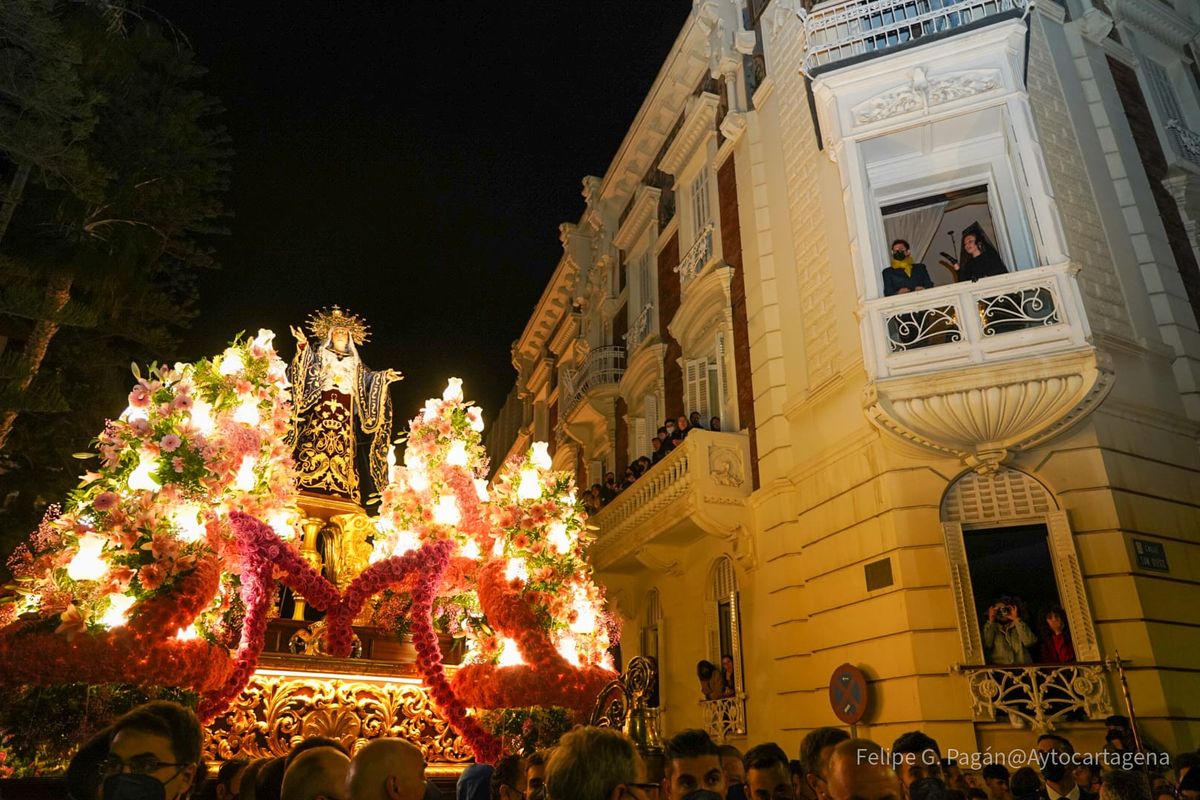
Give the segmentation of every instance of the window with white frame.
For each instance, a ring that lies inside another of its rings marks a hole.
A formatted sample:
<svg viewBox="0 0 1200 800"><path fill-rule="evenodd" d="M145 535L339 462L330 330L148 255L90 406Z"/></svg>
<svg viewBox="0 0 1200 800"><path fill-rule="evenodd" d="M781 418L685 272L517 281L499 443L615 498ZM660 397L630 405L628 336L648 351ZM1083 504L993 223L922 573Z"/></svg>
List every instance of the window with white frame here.
<svg viewBox="0 0 1200 800"><path fill-rule="evenodd" d="M651 261L651 256L648 246L637 259L638 308L643 308L652 302L651 273L652 266Z"/></svg>
<svg viewBox="0 0 1200 800"><path fill-rule="evenodd" d="M663 617L659 593L657 589L651 589L646 596L646 605L640 639L640 654L651 661L655 668L653 681L647 691L646 699L647 707L660 708L660 677L664 667L662 648L662 631Z"/></svg>
<svg viewBox="0 0 1200 800"><path fill-rule="evenodd" d="M698 238L707 226L712 222L709 192L709 170L705 164L699 170L691 185L689 193L692 228L692 240Z"/></svg>
<svg viewBox="0 0 1200 800"><path fill-rule="evenodd" d="M742 652L738 581L731 559L726 555L716 560L710 569L706 605L706 616L709 660L720 668L725 677L726 691L732 694L744 692L744 682L742 674Z"/></svg>
<svg viewBox="0 0 1200 800"><path fill-rule="evenodd" d="M963 235L983 233L985 253L990 245L995 258L1006 272L1040 266L1062 257L1059 239L1048 235L1056 229L1056 220L1037 221L1021 178L1028 173L1007 108L998 106L887 134L862 142L861 153L869 194L876 202L865 218L871 230L863 262L870 271L866 284L876 298L884 296L891 262L891 244L897 237L911 242L913 262L926 264L934 286L961 280L969 261L978 257L964 253ZM1040 253L1035 243L1040 237L1049 252ZM962 270L940 266L942 262L958 262ZM988 258L989 275L996 265ZM986 262L975 262L978 269Z"/></svg>
<svg viewBox="0 0 1200 800"><path fill-rule="evenodd" d="M706 427L711 416L722 416L722 368L721 359L714 354L701 358L687 359L685 363L685 402L687 415L698 412Z"/></svg>

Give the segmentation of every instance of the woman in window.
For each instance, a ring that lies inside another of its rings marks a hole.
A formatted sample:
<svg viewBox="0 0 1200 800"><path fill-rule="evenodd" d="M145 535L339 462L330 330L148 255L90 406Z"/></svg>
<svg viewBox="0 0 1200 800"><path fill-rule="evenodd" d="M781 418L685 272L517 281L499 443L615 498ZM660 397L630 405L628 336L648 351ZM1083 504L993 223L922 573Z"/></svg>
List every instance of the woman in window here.
<svg viewBox="0 0 1200 800"><path fill-rule="evenodd" d="M697 665L697 673L703 695L706 700L714 700L726 696L726 692L723 674L717 666L706 660L700 660Z"/></svg>
<svg viewBox="0 0 1200 800"><path fill-rule="evenodd" d="M1039 617L1039 628L1038 632L1040 643L1039 661L1043 663L1070 663L1075 661L1076 657L1065 613L1062 608L1055 606L1042 611Z"/></svg>
<svg viewBox="0 0 1200 800"><path fill-rule="evenodd" d="M995 247L987 238L978 222L969 226L963 233L961 259L951 260L950 265L955 272L957 281L976 281L983 277L1005 274L1007 270Z"/></svg>
<svg viewBox="0 0 1200 800"><path fill-rule="evenodd" d="M726 696L731 696L736 694L736 684L733 658L729 655L723 655L721 659L721 667Z"/></svg>

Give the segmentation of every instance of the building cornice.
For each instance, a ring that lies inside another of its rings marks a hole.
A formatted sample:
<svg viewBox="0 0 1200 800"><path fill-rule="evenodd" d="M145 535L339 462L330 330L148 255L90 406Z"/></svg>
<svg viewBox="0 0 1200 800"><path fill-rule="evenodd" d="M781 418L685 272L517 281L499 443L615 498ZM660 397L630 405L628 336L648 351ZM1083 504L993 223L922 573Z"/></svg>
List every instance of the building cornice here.
<svg viewBox="0 0 1200 800"><path fill-rule="evenodd" d="M1155 0L1112 0L1113 19L1119 24L1124 24L1153 37L1176 49L1182 49L1200 34L1200 27L1164 4Z"/></svg>
<svg viewBox="0 0 1200 800"><path fill-rule="evenodd" d="M649 222L655 218L662 192L658 188L642 185L635 194L632 207L613 239L614 244L620 249L628 252L637 241Z"/></svg>
<svg viewBox="0 0 1200 800"><path fill-rule="evenodd" d="M720 100L718 96L708 92L704 92L694 98L690 98L684 123L660 161L659 169L674 176L690 159L707 135L711 134L715 129Z"/></svg>

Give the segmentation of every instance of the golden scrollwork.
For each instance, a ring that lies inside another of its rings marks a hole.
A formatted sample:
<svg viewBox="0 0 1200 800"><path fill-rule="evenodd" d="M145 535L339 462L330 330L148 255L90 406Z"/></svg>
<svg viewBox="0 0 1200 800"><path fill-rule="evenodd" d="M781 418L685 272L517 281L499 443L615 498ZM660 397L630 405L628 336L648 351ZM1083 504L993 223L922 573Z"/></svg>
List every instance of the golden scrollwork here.
<svg viewBox="0 0 1200 800"><path fill-rule="evenodd" d="M207 728L204 755L211 763L237 758L251 759L286 755L296 743L309 736L326 736L341 742L353 753L371 739L383 737L403 738L421 748L430 766L460 764L473 760L470 750L437 712L425 688L416 682L377 682L319 677L311 675L255 675L234 703Z"/></svg>

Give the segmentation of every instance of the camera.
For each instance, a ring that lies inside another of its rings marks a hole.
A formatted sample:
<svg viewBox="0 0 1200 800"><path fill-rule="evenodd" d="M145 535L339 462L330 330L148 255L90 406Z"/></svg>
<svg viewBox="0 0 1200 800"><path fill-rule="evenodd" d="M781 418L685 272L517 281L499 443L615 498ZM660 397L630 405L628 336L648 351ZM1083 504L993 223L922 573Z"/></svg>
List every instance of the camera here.
<svg viewBox="0 0 1200 800"><path fill-rule="evenodd" d="M1011 616L1013 607L1007 604L1000 604L996 606L997 616L1006 618Z"/></svg>

